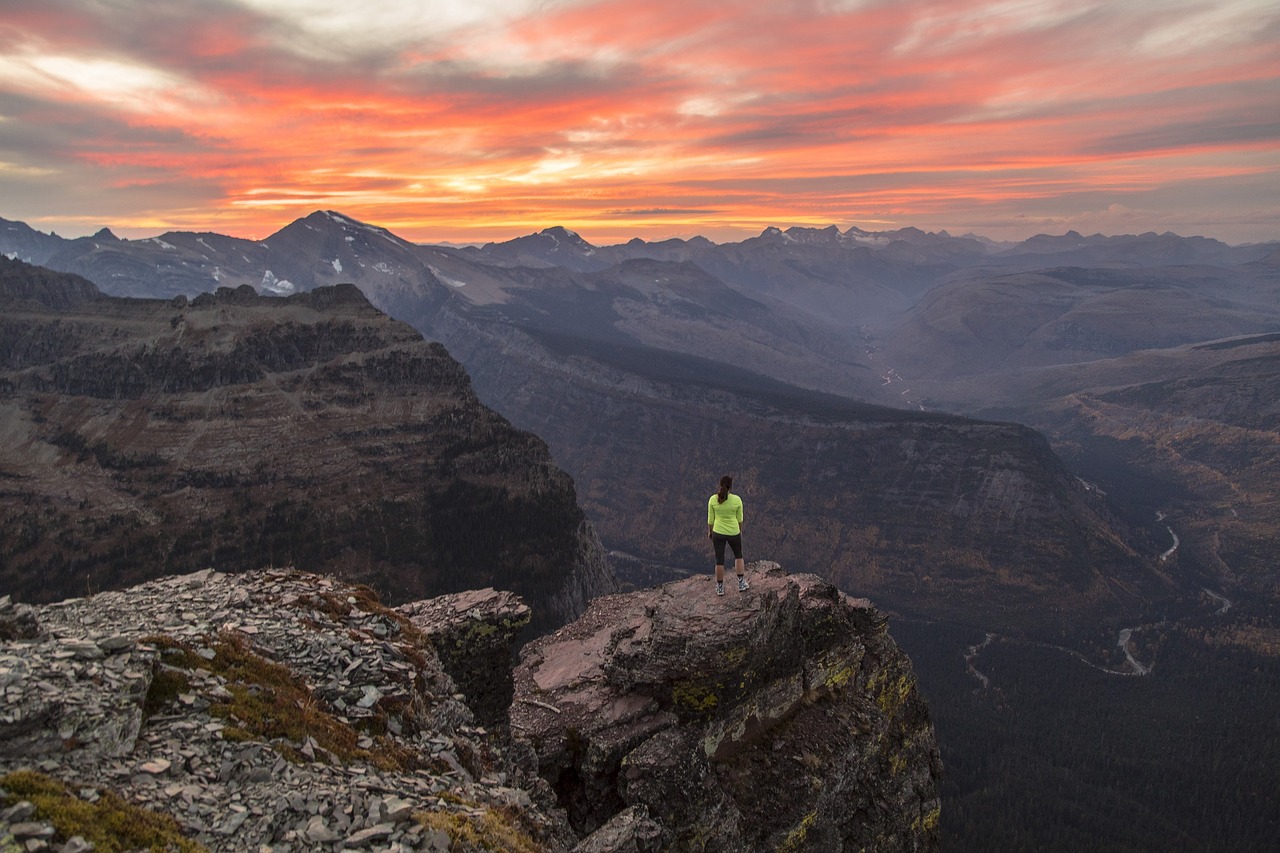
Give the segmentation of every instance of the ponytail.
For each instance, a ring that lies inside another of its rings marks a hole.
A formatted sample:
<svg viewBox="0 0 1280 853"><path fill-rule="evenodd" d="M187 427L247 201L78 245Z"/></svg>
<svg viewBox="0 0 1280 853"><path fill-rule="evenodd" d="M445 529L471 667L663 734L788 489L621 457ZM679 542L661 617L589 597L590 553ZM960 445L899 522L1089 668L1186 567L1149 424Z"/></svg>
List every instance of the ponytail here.
<svg viewBox="0 0 1280 853"><path fill-rule="evenodd" d="M725 475L720 478L717 497L720 504L726 501L733 483L732 476Z"/></svg>

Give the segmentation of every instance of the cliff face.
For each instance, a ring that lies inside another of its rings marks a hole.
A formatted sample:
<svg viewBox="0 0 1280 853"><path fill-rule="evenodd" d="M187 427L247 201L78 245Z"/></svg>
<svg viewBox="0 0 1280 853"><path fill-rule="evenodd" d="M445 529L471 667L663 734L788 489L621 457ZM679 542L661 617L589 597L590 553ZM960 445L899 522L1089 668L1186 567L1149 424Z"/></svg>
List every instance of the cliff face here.
<svg viewBox="0 0 1280 853"><path fill-rule="evenodd" d="M717 597L708 578L692 578L645 591L596 599L581 619L525 646L517 672L511 726L537 746L539 774L555 789L575 829L615 843L623 835L640 850L927 850L937 848L939 758L927 709L916 691L910 663L887 635L885 619L866 601L850 598L814 575L789 576L775 563L753 563L748 570L751 589Z"/></svg>
<svg viewBox="0 0 1280 853"><path fill-rule="evenodd" d="M536 627L546 630L579 615L590 596L616 590L594 533L577 504L573 482L553 464L543 441L516 428L477 401L465 371L439 346L377 311L349 284L285 298L258 297L248 287L169 301L104 298L83 281L7 261L0 269L0 482L0 587L22 600L46 601L215 565L230 571L294 563L370 584L392 603L488 585L516 591L534 606Z"/></svg>
<svg viewBox="0 0 1280 853"><path fill-rule="evenodd" d="M802 561L844 589L860 591L896 612L1054 638L1101 619L1120 619L1170 595L1170 584L1128 545L1125 527L1067 471L1040 434L1017 424L976 421L933 413L895 411L754 383L692 363L683 381L651 350L635 357L601 345L587 357L557 357L545 339L441 311L432 332L466 365L482 398L499 403L516 423L541 435L577 484L581 501L610 549L685 570L709 568L709 549L688 534L705 519L705 501L721 474L732 473L750 513L747 548L787 563ZM671 574L625 577L641 586Z"/></svg>

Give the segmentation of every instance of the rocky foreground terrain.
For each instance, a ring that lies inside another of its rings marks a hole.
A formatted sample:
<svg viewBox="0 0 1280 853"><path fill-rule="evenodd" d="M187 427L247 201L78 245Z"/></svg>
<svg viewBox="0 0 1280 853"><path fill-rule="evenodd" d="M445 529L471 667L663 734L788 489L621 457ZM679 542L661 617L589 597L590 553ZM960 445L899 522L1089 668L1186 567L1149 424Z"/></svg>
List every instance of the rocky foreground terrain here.
<svg viewBox="0 0 1280 853"><path fill-rule="evenodd" d="M292 570L262 570L233 575L209 571L152 581L131 589L35 607L0 598L0 845L5 849L82 851L90 849L576 851L737 850L929 850L937 847L939 765L932 729L908 662L886 634L884 621L867 602L850 599L811 575L788 576L774 564L752 564L750 590L717 598L705 578L597 600L583 619L527 647L518 670L494 662L530 615L515 597L488 589L387 609L366 588Z"/></svg>

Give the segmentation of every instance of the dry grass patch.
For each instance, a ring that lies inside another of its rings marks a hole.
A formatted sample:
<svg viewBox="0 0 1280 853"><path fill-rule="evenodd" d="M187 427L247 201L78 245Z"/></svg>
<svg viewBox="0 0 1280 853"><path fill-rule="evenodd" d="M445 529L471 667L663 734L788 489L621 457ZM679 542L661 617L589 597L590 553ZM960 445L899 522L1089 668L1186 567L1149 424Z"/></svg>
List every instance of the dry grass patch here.
<svg viewBox="0 0 1280 853"><path fill-rule="evenodd" d="M415 820L427 829L443 831L450 839L454 846L460 845L465 849L492 851L496 853L541 853L545 849L539 845L510 818L498 810L487 807L481 815L473 816L459 812L433 811L415 814Z"/></svg>
<svg viewBox="0 0 1280 853"><path fill-rule="evenodd" d="M239 742L264 740L289 761L298 763L304 760L300 750L309 737L322 749L344 762L365 761L385 770L412 770L419 762L416 752L399 746L386 737L376 737L373 749L358 748L359 734L353 726L332 715L302 680L286 667L256 654L241 635L226 631L209 644L214 656L207 660L184 643L167 637L148 637L145 641L161 649L164 668L159 670L148 698L148 706L161 707L190 684L181 670L201 669L222 677L230 698L212 703L209 713L228 722L222 737Z"/></svg>
<svg viewBox="0 0 1280 853"><path fill-rule="evenodd" d="M90 803L75 796L60 782L37 772L22 770L0 777L0 786L8 795L0 799L7 806L21 800L30 801L36 808L35 817L52 824L63 841L78 835L91 842L98 853L114 853L140 849L160 852L203 853L207 849L182 835L180 826L172 817L135 806L112 792L103 792L97 802Z"/></svg>

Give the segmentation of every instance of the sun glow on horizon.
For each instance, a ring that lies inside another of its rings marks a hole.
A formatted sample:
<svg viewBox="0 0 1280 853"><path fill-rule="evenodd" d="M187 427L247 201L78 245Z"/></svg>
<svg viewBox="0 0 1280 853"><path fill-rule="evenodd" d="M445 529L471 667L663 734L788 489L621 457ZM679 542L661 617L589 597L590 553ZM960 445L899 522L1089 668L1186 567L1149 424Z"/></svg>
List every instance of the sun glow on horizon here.
<svg viewBox="0 0 1280 853"><path fill-rule="evenodd" d="M1280 45L1280 6L1259 0L1136 5L1116 0L914 0L904 3L803 0L770 6L662 0L487 0L473 4L373 2L357 10L336 0L248 0L235 9L174 1L160 13L140 0L121 0L112 15L87 0L13 0L0 33L0 215L61 231L217 230L260 238L317 209L337 209L420 242L485 242L564 224L596 243L677 236L741 239L770 226L876 223L1012 238L1047 230L1176 230L1242 242L1280 237ZM130 24L148 13L147 29Z"/></svg>

